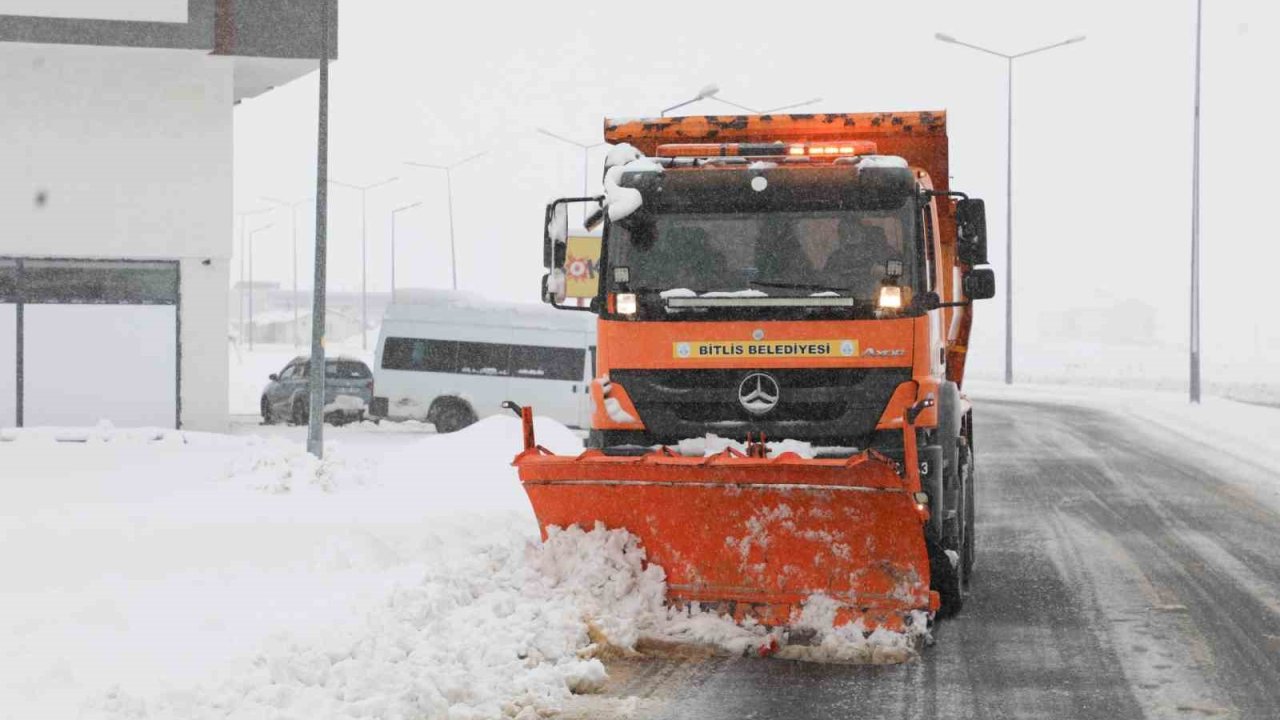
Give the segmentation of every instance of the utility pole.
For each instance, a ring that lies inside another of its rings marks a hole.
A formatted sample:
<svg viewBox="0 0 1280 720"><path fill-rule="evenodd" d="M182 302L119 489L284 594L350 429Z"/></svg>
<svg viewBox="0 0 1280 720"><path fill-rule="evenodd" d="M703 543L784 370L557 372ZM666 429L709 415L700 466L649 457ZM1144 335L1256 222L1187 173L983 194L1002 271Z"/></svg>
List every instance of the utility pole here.
<svg viewBox="0 0 1280 720"><path fill-rule="evenodd" d="M1202 0L1197 0L1194 103L1192 187L1191 278L1190 305L1189 352L1190 369L1189 386L1190 403L1199 404L1201 400L1201 373L1200 350L1201 332L1200 313L1200 192L1201 84L1202 4Z"/></svg>
<svg viewBox="0 0 1280 720"><path fill-rule="evenodd" d="M1007 94L1006 207L1006 280L1004 292L1006 301L1005 366L1004 380L1006 384L1013 384L1013 328L1012 223L1012 186L1013 114L1013 76L1014 60L1063 46L1084 41L1086 36L1076 36L1063 41L1015 54L1007 54L961 41L945 33L936 33L935 38L941 42L963 46L980 52L1002 58L1007 61Z"/></svg>
<svg viewBox="0 0 1280 720"><path fill-rule="evenodd" d="M330 0L319 0L321 7L321 38L320 43L316 202L313 310L311 346L308 380L309 389L307 450L317 458L323 458L323 410L325 394L325 371L324 338L326 305L327 179L329 60Z"/></svg>

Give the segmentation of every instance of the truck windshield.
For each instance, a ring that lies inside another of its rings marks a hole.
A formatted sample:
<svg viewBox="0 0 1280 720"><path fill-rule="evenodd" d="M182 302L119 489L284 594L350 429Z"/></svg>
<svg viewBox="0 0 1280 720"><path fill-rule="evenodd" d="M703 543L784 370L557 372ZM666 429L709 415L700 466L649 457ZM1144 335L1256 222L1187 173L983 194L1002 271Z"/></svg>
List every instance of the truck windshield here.
<svg viewBox="0 0 1280 720"><path fill-rule="evenodd" d="M872 300L891 260L902 263L901 284L918 286L919 269L913 202L894 210L737 213L676 213L652 215L646 220L652 227L639 228L613 224L609 246L611 268L627 267L631 291L685 290L699 293L753 291L773 296L806 296L831 293L863 300Z"/></svg>

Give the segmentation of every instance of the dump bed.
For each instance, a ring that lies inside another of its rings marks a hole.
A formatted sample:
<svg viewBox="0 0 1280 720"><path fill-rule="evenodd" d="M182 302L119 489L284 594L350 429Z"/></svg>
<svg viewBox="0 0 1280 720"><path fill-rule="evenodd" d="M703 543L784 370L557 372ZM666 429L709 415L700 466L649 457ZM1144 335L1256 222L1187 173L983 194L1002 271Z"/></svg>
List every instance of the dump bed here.
<svg viewBox="0 0 1280 720"><path fill-rule="evenodd" d="M945 111L920 111L916 112L747 115L694 116L604 120L604 139L611 144L629 143L648 156L657 155L657 145L668 143L725 143L869 141L876 143L878 154L902 156L912 166L927 171L936 190L948 191L948 150Z"/></svg>

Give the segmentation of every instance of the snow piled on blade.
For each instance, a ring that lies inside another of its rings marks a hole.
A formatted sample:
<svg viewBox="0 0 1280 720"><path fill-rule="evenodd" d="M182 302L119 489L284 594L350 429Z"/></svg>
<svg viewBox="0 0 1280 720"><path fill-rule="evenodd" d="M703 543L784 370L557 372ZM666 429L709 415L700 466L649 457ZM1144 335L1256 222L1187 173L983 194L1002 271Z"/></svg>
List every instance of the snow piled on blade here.
<svg viewBox="0 0 1280 720"><path fill-rule="evenodd" d="M917 656L919 644L928 640L928 618L925 612L913 611L907 632L900 633L878 628L868 634L861 620L848 624L834 625L839 603L826 595L814 594L807 599L795 629L812 631L814 643L808 644L791 644L781 647L776 654L778 658L833 663L864 664L895 664L909 661Z"/></svg>

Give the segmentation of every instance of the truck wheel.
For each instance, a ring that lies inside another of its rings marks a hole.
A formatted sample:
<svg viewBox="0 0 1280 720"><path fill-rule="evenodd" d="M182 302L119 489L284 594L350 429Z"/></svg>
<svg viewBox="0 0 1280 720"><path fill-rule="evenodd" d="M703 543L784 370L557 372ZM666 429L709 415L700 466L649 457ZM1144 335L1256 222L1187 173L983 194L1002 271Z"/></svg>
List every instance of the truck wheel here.
<svg viewBox="0 0 1280 720"><path fill-rule="evenodd" d="M305 425L309 424L309 414L307 402L300 398L296 398L291 407L290 420L293 425Z"/></svg>
<svg viewBox="0 0 1280 720"><path fill-rule="evenodd" d="M944 549L954 552L960 561L959 575L961 590L967 590L968 585L964 560L966 551L969 522L968 494L969 479L967 475L966 439L963 435L963 418L959 391L955 383L948 382L939 387L938 420L938 442L942 450L942 502L934 505L942 515L940 540Z"/></svg>
<svg viewBox="0 0 1280 720"><path fill-rule="evenodd" d="M438 433L451 433L462 429L476 422L478 418L469 403L458 398L447 398L435 401L428 413L428 420L434 424Z"/></svg>
<svg viewBox="0 0 1280 720"><path fill-rule="evenodd" d="M959 613L963 605L962 578L963 563L953 563L943 546L935 540L926 539L930 573L930 589L939 593L941 603L935 617L942 619L952 617Z"/></svg>
<svg viewBox="0 0 1280 720"><path fill-rule="evenodd" d="M974 454L972 448L966 443L963 448L964 488L964 522L963 526L964 534L961 557L966 584L966 588L972 582L973 570L976 558L975 513L975 481Z"/></svg>
<svg viewBox="0 0 1280 720"><path fill-rule="evenodd" d="M267 397L263 395L260 401L260 409L263 425L272 425L274 422L271 411L269 402Z"/></svg>

